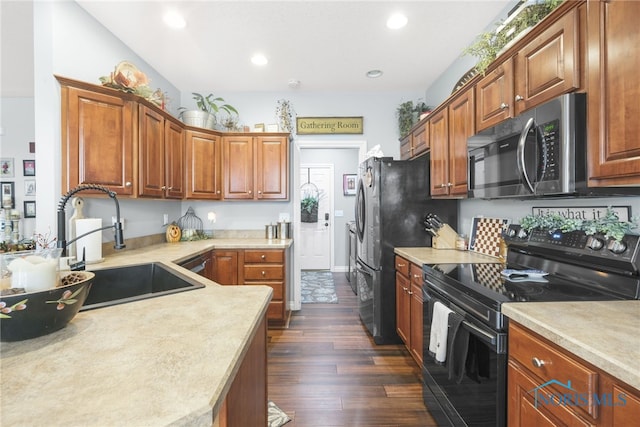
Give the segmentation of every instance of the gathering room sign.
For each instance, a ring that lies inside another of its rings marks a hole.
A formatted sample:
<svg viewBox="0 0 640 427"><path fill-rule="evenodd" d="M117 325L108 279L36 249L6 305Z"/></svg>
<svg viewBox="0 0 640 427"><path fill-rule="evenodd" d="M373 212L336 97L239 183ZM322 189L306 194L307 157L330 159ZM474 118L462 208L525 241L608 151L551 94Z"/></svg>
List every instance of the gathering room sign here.
<svg viewBox="0 0 640 427"><path fill-rule="evenodd" d="M363 117L296 117L296 127L298 135L321 134L363 134Z"/></svg>

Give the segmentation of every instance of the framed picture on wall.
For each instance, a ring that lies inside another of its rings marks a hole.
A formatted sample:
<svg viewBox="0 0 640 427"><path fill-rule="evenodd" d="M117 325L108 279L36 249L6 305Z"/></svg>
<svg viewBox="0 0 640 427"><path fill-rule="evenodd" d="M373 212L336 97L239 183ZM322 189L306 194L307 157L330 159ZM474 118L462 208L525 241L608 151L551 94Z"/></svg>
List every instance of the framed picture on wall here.
<svg viewBox="0 0 640 427"><path fill-rule="evenodd" d="M346 196L355 196L356 194L357 174L343 174L343 194Z"/></svg>
<svg viewBox="0 0 640 427"><path fill-rule="evenodd" d="M12 158L1 158L0 161L0 177L5 178L9 178L14 177L14 159Z"/></svg>
<svg viewBox="0 0 640 427"><path fill-rule="evenodd" d="M26 176L35 176L36 172L35 171L35 160L23 160L23 175Z"/></svg>
<svg viewBox="0 0 640 427"><path fill-rule="evenodd" d="M35 218L36 216L36 201L24 201L24 218Z"/></svg>
<svg viewBox="0 0 640 427"><path fill-rule="evenodd" d="M0 182L0 189L2 205L2 208L7 209L11 209L15 208L15 191L14 182Z"/></svg>
<svg viewBox="0 0 640 427"><path fill-rule="evenodd" d="M33 179L28 179L24 181L24 188L25 196L36 196L36 181Z"/></svg>

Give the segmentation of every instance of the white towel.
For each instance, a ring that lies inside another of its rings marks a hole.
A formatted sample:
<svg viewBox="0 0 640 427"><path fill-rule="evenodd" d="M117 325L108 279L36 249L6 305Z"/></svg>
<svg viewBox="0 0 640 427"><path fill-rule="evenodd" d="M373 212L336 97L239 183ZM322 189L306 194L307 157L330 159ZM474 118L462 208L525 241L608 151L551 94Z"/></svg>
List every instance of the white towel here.
<svg viewBox="0 0 640 427"><path fill-rule="evenodd" d="M429 352L435 355L436 362L444 363L446 359L447 349L448 317L452 311L443 304L437 301L433 305L433 312L430 335L429 348Z"/></svg>

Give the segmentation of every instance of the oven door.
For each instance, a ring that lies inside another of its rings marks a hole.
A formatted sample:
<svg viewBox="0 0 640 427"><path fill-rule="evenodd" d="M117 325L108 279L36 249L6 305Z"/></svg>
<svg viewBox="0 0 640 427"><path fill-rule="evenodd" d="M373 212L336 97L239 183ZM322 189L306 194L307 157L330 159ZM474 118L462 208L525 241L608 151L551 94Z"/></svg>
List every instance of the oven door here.
<svg viewBox="0 0 640 427"><path fill-rule="evenodd" d="M507 334L495 331L474 321L464 311L425 284L423 289L424 341L423 353L424 365L423 372L424 380L423 395L425 403L440 426L497 426L501 427L506 426L506 375L507 357L506 350ZM447 364L436 363L433 357L429 355L429 341L431 326L433 305L435 301L439 301L455 312L466 318L460 327L469 332L469 346L466 358L465 373L460 382L449 378L449 370Z"/></svg>

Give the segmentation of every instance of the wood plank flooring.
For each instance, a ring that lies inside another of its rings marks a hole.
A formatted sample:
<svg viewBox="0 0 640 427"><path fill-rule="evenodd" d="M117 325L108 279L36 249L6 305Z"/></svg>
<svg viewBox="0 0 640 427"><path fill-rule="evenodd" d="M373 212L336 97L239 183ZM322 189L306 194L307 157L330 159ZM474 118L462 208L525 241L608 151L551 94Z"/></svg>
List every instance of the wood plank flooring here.
<svg viewBox="0 0 640 427"><path fill-rule="evenodd" d="M438 426L423 404L420 370L403 345L375 345L359 320L356 297L349 286L344 273L333 273L339 304L302 304L302 310L293 312L288 329L269 330L268 359L268 396L293 419L285 427L376 426Z"/></svg>

